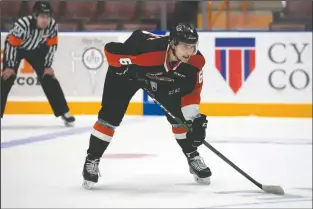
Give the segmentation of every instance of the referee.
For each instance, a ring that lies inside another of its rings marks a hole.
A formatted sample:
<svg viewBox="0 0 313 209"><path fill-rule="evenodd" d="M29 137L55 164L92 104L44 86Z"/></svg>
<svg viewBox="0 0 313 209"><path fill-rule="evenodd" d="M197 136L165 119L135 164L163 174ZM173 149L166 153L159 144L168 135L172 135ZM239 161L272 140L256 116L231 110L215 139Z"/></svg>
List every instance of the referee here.
<svg viewBox="0 0 313 209"><path fill-rule="evenodd" d="M49 2L45 2L37 1L34 6L32 15L19 18L14 24L13 28L9 33L6 39L4 49L3 69L1 73L1 119L3 116L6 103L9 92L14 83L19 65L22 59L26 59L31 64L37 75L46 96L53 110L56 117L61 116L66 125L72 125L76 119L71 115L70 115L68 106L60 84L54 75L54 71L51 67L53 62L53 58L57 48L58 42L58 38L56 22L52 17L52 9Z"/></svg>

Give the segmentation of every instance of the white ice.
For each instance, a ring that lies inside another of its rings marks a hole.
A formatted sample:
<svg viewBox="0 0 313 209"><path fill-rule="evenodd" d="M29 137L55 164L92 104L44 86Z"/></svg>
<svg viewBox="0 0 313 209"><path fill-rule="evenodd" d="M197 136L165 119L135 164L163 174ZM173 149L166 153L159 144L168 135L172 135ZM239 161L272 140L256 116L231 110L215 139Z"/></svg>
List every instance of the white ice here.
<svg viewBox="0 0 313 209"><path fill-rule="evenodd" d="M205 186L196 184L189 172L186 160L172 134L170 126L164 117L127 116L117 130L114 138L101 161L100 166L101 177L94 190L87 191L81 187L82 179L82 169L89 142L90 132L97 116L78 116L76 126L72 128L64 127L60 119L56 119L52 116L17 116L5 115L1 122L1 202L3 208L33 207L49 208L62 207L81 208L85 207L92 208L201 208L264 208L268 207L273 208L312 208L312 119L282 119L252 117L244 118L239 117L225 118L210 117L207 132L207 141L242 169L262 184L282 186L286 193L285 197L265 193L241 175L207 148L203 145L198 149L213 173L211 185ZM32 140L43 140L32 143L20 144Z"/></svg>

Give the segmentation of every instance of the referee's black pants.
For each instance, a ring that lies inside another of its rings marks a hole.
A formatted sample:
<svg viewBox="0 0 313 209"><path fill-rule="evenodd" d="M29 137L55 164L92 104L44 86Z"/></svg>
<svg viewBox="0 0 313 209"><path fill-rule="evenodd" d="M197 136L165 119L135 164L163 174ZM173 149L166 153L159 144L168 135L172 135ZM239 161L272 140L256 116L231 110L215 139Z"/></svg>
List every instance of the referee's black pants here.
<svg viewBox="0 0 313 209"><path fill-rule="evenodd" d="M69 109L62 89L58 80L50 75L47 74L43 76L45 67L44 65L45 61L45 57L49 49L45 46L44 46L32 51L18 50L17 54L17 58L18 64L15 70L16 74L5 80L1 76L1 119L4 113L8 95L13 85L16 78L18 67L22 59L27 60L31 65L35 71L37 75L42 87L45 94L50 104L55 116L57 117L69 111ZM4 55L3 66L3 70L7 68L5 65L5 57Z"/></svg>

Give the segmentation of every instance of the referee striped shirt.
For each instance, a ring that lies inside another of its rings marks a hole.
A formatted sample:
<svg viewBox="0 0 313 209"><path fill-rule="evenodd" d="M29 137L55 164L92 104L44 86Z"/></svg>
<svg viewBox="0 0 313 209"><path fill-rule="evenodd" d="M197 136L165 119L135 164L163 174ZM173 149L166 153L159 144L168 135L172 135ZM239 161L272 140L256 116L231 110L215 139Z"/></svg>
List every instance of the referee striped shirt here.
<svg viewBox="0 0 313 209"><path fill-rule="evenodd" d="M56 22L52 17L47 29L38 29L36 26L36 19L33 18L33 16L26 16L18 19L14 24L13 29L9 33L6 39L4 52L5 62L5 66L9 68L17 69L19 64L17 56L18 50L20 49L28 51L32 51L44 45L48 46L48 51L45 57L45 67L51 67L53 60L55 51L56 51L58 43L58 34Z"/></svg>

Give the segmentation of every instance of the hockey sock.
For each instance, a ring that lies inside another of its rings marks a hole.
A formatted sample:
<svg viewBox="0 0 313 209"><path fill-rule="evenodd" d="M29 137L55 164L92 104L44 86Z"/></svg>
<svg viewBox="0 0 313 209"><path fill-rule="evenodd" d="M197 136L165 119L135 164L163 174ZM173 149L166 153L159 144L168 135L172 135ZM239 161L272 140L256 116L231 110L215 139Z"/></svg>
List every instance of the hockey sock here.
<svg viewBox="0 0 313 209"><path fill-rule="evenodd" d="M187 130L185 128L178 124L172 124L172 132L173 132L177 142L180 146L182 149L184 153L189 153L193 152L197 150L197 148L192 146L192 141L188 140L186 136Z"/></svg>
<svg viewBox="0 0 313 209"><path fill-rule="evenodd" d="M188 139L184 138L186 139L176 139L177 143L179 144L182 149L183 153L188 154L186 153L191 153L197 150L197 147L193 147Z"/></svg>
<svg viewBox="0 0 313 209"><path fill-rule="evenodd" d="M87 151L88 154L90 154L95 157L98 158L102 157L102 156L104 152L107 148L110 143L112 138L114 134L114 127L110 125L107 123L103 123L103 121L99 121L97 122L96 122L93 128L93 130L90 137L89 147Z"/></svg>

